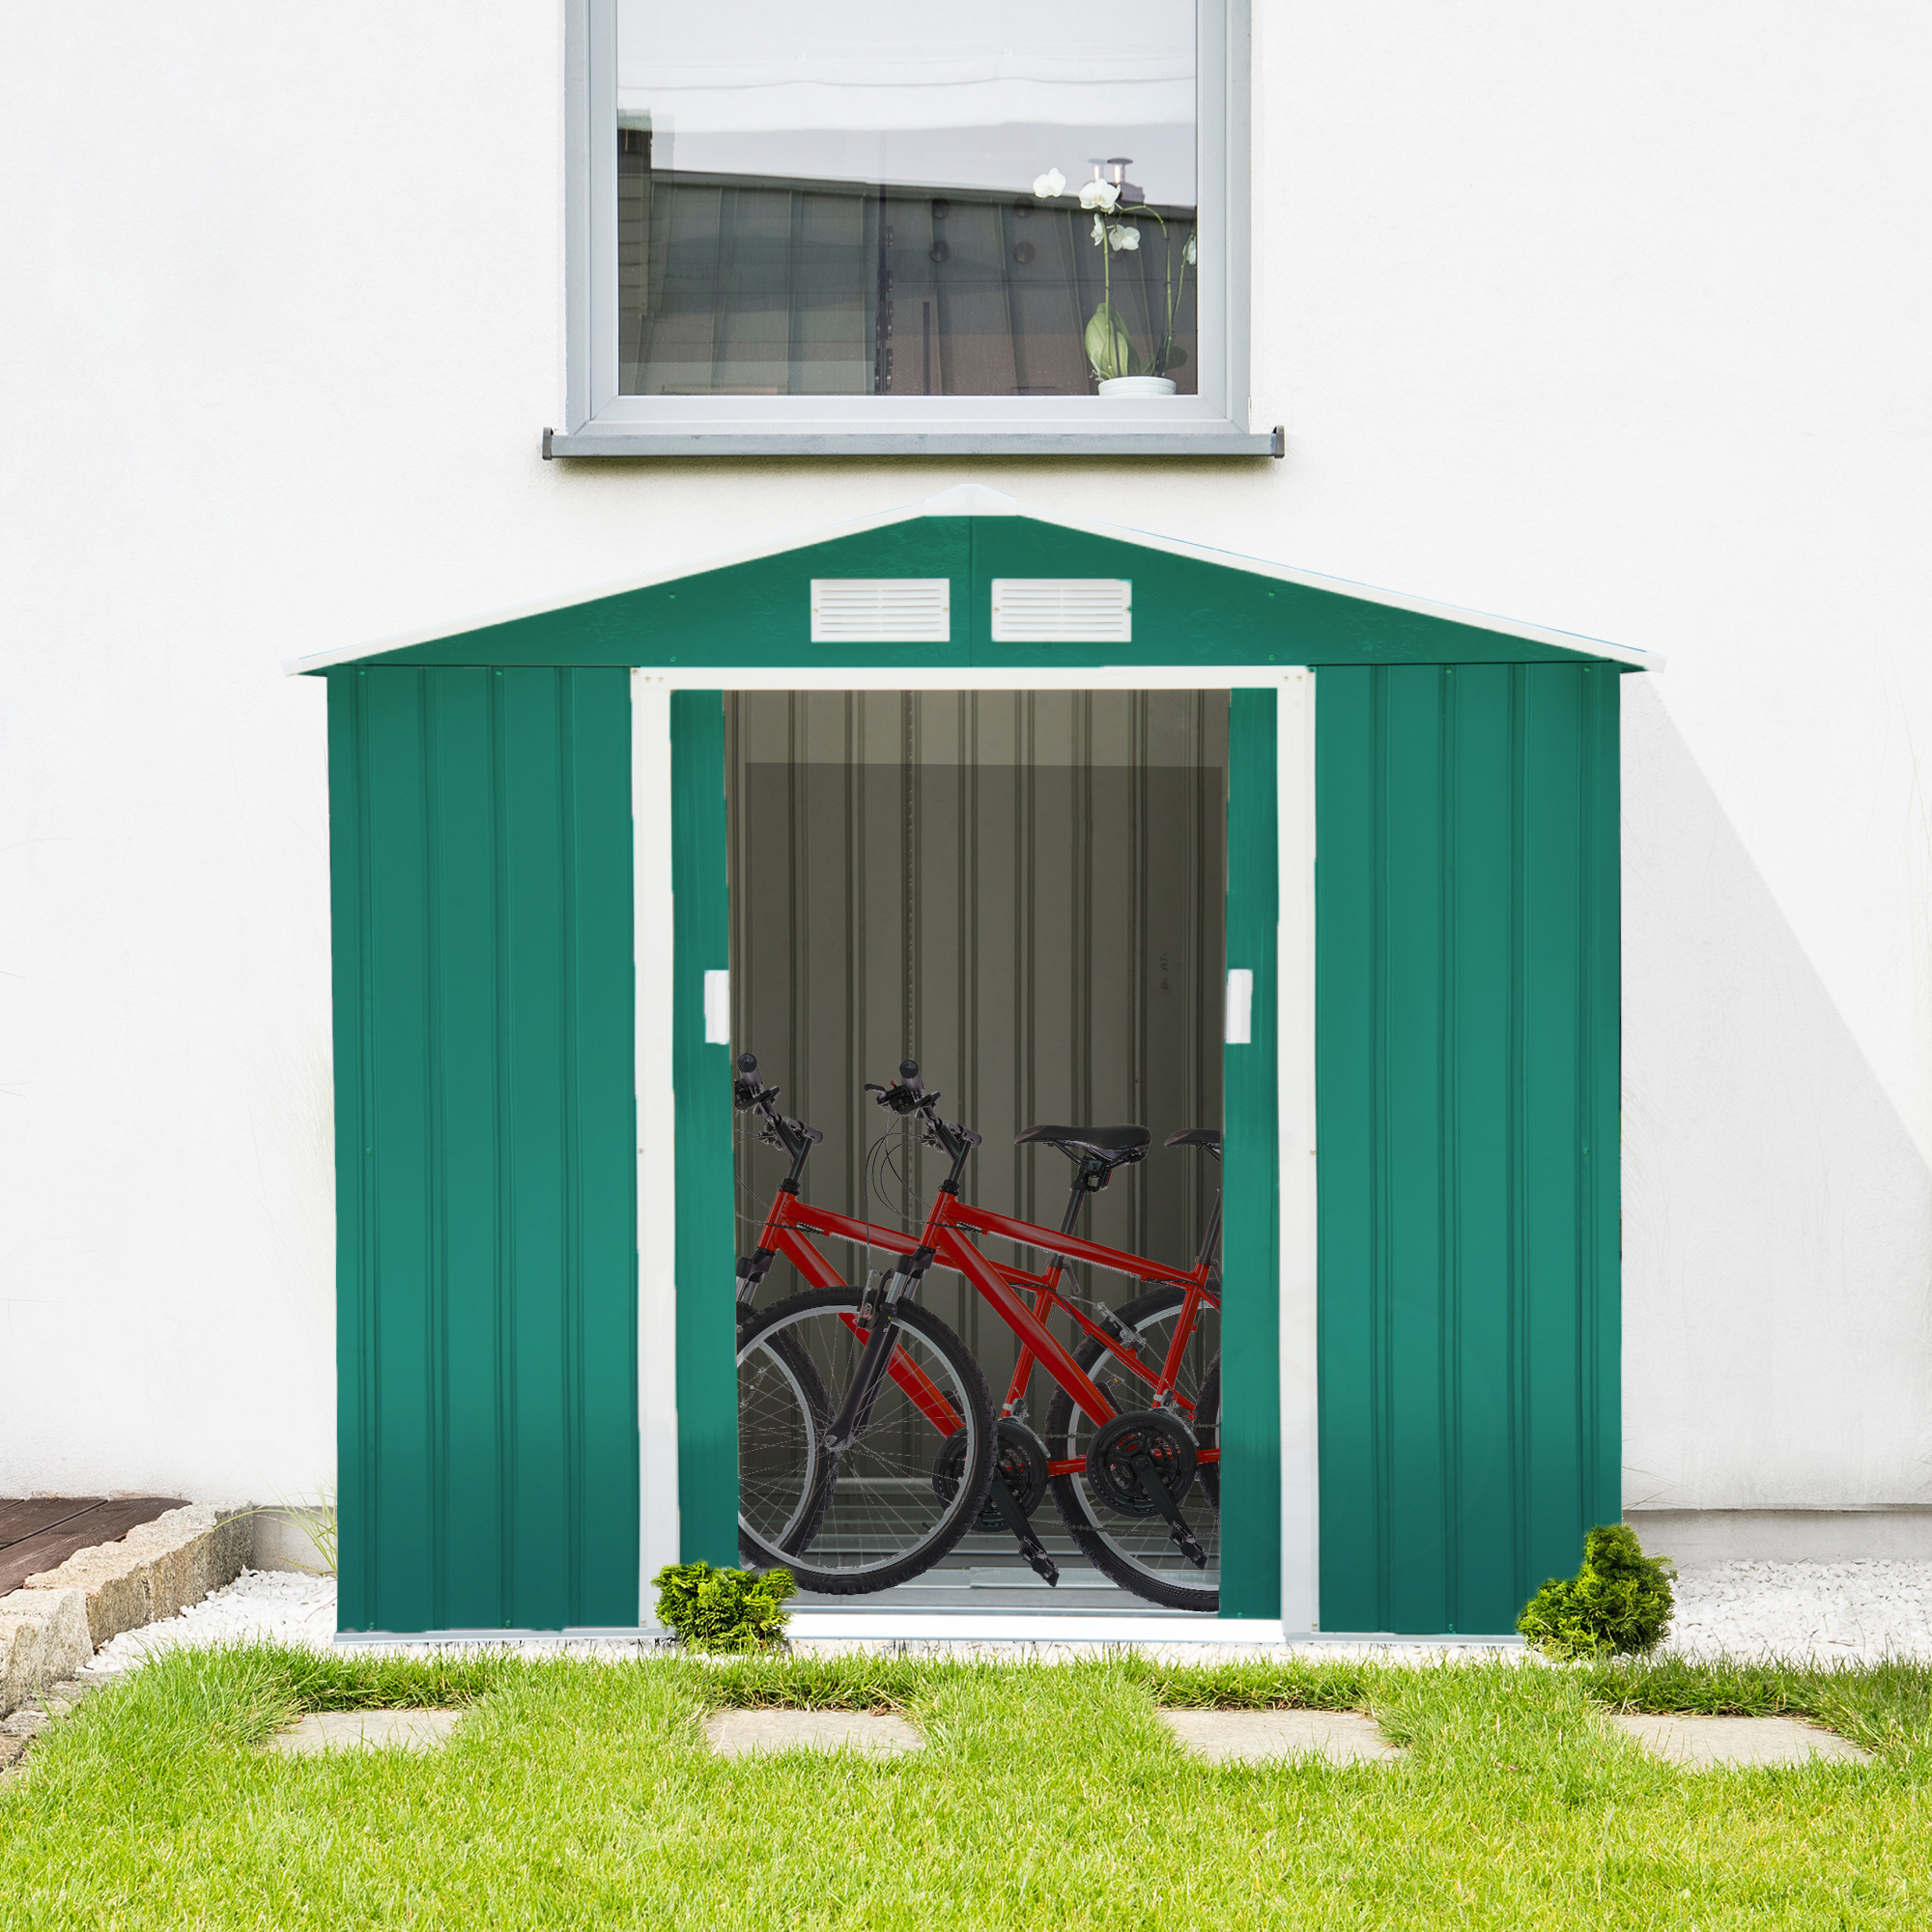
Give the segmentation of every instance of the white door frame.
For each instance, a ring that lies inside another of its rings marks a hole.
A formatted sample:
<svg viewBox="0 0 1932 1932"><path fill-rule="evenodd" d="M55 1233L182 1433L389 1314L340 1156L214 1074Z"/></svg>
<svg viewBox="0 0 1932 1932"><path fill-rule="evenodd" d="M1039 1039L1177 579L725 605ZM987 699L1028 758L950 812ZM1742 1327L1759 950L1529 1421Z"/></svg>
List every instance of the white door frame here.
<svg viewBox="0 0 1932 1932"><path fill-rule="evenodd" d="M646 668L632 672L638 1162L639 1493L639 1625L653 1628L651 1577L679 1558L676 1386L675 1114L668 1013L672 1011L670 696L672 690L1103 691L1271 689L1277 693L1279 907L1277 999L1280 1181L1281 1620L1091 1617L1053 1612L980 1617L969 1613L799 1612L793 1626L800 1635L983 1639L1043 1636L1122 1641L1276 1641L1318 1629L1319 1476L1317 1455L1314 864L1315 860L1314 677L1306 668L1177 666L1060 668Z"/></svg>

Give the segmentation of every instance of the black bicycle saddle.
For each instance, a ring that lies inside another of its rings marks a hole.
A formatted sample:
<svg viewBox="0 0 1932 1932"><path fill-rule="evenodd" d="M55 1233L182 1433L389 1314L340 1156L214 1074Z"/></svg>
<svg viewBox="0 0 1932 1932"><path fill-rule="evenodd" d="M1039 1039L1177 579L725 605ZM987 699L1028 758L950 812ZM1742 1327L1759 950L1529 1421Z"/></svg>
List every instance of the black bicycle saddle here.
<svg viewBox="0 0 1932 1932"><path fill-rule="evenodd" d="M1032 1126L1016 1137L1015 1146L1037 1142L1050 1145L1077 1159L1091 1157L1110 1167L1142 1159L1151 1140L1148 1128L1135 1123L1101 1127L1043 1124Z"/></svg>

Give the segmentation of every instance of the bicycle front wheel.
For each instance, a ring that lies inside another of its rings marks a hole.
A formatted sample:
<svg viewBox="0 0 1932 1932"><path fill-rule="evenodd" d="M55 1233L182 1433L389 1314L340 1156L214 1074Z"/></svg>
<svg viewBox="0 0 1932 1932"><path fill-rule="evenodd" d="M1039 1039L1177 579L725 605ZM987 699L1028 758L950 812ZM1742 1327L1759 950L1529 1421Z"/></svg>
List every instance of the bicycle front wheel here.
<svg viewBox="0 0 1932 1932"><path fill-rule="evenodd" d="M900 1305L892 1360L845 1452L835 1460L825 1442L828 1426L857 1373L867 1334L861 1294L848 1288L803 1293L761 1309L739 1331L741 1551L754 1564L785 1566L805 1592L844 1595L880 1591L921 1574L956 1546L986 1501L995 1466L991 1399L982 1374L962 1339L936 1316L908 1302Z"/></svg>
<svg viewBox="0 0 1932 1932"><path fill-rule="evenodd" d="M1127 1590L1165 1607L1207 1612L1218 1610L1218 1483L1208 1492L1197 1482L1179 1501L1183 1515L1208 1555L1206 1571L1194 1569L1171 1539L1165 1520L1155 1512L1130 1513L1120 1510L1083 1472L1054 1477L1050 1490L1065 1526L1095 1568ZM1193 1406L1193 1431L1200 1448L1218 1447L1219 1313L1204 1300L1183 1352L1176 1392ZM1114 1312L1142 1337L1135 1358L1158 1375L1184 1305L1183 1290L1163 1286L1136 1297ZM1148 1408L1151 1387L1091 1338L1074 1350L1075 1358L1119 1412ZM1085 1460L1096 1431L1065 1390L1057 1389L1047 1414L1046 1440L1052 1461Z"/></svg>

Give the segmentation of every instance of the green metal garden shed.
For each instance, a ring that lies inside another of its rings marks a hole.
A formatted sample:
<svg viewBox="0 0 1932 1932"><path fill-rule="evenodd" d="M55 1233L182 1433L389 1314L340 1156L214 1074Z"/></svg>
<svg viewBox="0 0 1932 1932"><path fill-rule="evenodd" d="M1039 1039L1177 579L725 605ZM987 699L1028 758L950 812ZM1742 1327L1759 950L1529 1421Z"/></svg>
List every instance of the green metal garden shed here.
<svg viewBox="0 0 1932 1932"><path fill-rule="evenodd" d="M730 1054L706 980L729 969L725 694L747 691L1213 690L1227 692L1225 963L1253 975L1252 1020L1221 1049L1226 1164L1221 1625L1325 1632L1502 1634L1544 1576L1574 1569L1585 1528L1620 1517L1618 683L1645 655L1138 532L1060 522L967 485L903 512L601 593L291 666L328 678L338 1216L340 1625L344 1633L631 1632L649 1622L648 1574L676 1555L737 1561ZM1105 636L1017 637L996 615L997 585L1122 585ZM923 585L915 642L859 630L814 642L814 585Z"/></svg>

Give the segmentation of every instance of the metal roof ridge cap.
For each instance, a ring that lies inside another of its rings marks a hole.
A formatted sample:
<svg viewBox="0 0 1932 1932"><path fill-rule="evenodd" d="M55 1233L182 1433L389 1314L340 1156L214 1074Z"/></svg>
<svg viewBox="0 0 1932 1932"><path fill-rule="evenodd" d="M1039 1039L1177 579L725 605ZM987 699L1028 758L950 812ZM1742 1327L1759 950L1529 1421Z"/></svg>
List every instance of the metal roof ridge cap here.
<svg viewBox="0 0 1932 1932"><path fill-rule="evenodd" d="M298 675L426 643L437 642L524 619L592 603L853 535L918 519L925 514L922 506L904 504L888 511L793 533L784 539L706 555L687 564L558 596L504 608L449 625L432 626L356 645L283 658L279 665L285 675Z"/></svg>
<svg viewBox="0 0 1932 1932"><path fill-rule="evenodd" d="M954 485L924 499L920 513L926 516L1014 516L1039 518L1038 513L1010 495L985 484L967 482Z"/></svg>

